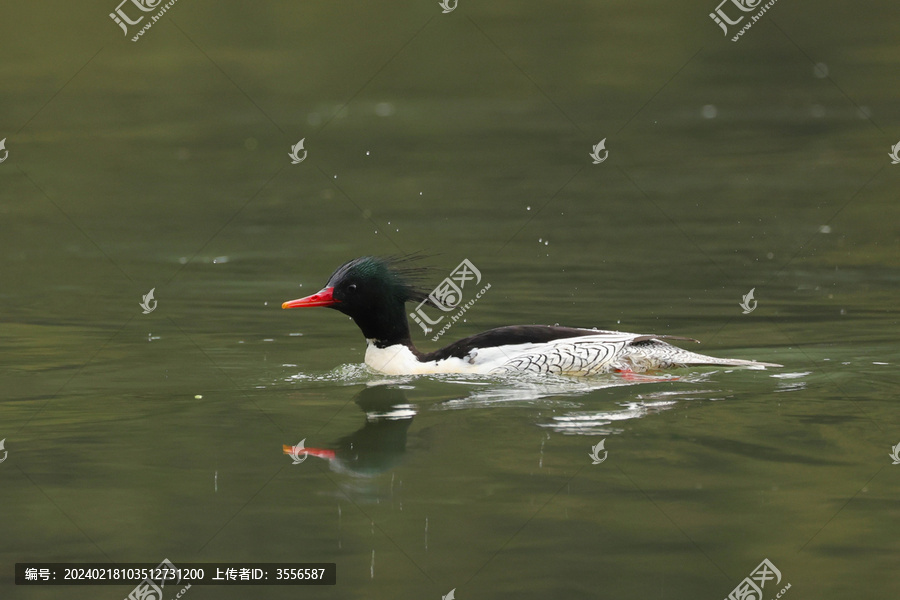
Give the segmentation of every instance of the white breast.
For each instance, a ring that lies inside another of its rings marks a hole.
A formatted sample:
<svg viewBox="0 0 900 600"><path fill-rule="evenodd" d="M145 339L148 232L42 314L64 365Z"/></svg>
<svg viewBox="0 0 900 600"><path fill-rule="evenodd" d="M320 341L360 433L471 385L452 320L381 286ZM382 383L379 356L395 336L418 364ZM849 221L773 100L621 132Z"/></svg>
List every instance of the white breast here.
<svg viewBox="0 0 900 600"><path fill-rule="evenodd" d="M420 374L455 373L486 373L487 371L480 370L472 363L462 359L454 358L433 362L420 362L407 346L401 344L397 344L384 348L377 347L373 340L367 340L367 348L365 356L365 364L374 370L387 374L396 375Z"/></svg>

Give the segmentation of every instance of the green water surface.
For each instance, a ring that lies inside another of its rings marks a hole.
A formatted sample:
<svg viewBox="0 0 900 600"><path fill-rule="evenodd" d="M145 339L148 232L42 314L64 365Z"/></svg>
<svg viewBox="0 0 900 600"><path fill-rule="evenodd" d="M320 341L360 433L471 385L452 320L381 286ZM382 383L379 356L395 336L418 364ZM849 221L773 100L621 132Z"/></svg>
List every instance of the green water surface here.
<svg viewBox="0 0 900 600"><path fill-rule="evenodd" d="M766 557L783 577L765 586L765 600L789 583L785 598L889 598L900 592L900 469L888 455L900 439L897 404L900 270L900 169L887 156L900 131L900 8L781 0L735 43L708 18L716 2L466 2L445 15L437 2L178 2L135 43L108 17L116 1L6 5L0 23L0 130L9 157L0 165L0 435L8 455L0 465L0 599L121 599L131 586L30 587L13 585L16 562L335 562L336 586L191 587L186 599L325 598L439 599L454 589L457 599L722 599ZM364 339L346 316L326 310L281 311L281 302L318 291L334 268L354 256L426 252L433 286L467 257L492 287L437 344L414 328L414 342L426 350L491 327L523 322L697 337L701 353L782 363L771 370L683 369L671 380L632 382L614 375L590 381L380 376L363 368ZM301 442L335 454L294 464L281 447ZM588 153L603 138L609 158L595 166ZM294 165L287 154L302 137L308 156ZM156 309L145 315L138 303L153 288ZM752 288L757 306L747 315L738 304ZM592 465L591 449L604 440L605 461Z"/></svg>

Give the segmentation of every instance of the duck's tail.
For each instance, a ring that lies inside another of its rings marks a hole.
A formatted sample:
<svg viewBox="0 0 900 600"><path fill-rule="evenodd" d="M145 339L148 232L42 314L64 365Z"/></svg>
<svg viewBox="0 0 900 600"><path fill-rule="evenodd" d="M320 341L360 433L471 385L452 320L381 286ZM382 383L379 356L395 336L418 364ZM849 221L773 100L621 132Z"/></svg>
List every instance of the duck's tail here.
<svg viewBox="0 0 900 600"><path fill-rule="evenodd" d="M777 368L784 365L772 363L741 359L721 358L704 355L686 350L655 339L639 341L629 345L622 359L631 365L631 369L636 372L655 369L661 369L691 366L726 366L760 368L770 367Z"/></svg>

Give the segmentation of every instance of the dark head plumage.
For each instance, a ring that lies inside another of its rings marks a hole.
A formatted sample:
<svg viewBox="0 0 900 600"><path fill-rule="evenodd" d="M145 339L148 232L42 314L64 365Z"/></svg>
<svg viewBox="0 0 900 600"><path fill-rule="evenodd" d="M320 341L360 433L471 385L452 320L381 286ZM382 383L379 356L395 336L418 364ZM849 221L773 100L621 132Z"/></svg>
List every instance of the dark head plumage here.
<svg viewBox="0 0 900 600"><path fill-rule="evenodd" d="M282 308L293 308L318 306L332 308L350 316L360 328L367 339L373 340L380 346L402 343L412 346L405 309L406 302L420 302L428 300L428 293L420 286L429 270L416 262L425 256L418 254L402 256L382 257L365 256L349 261L342 265L332 274L324 288L317 294L283 303Z"/></svg>
<svg viewBox="0 0 900 600"><path fill-rule="evenodd" d="M428 298L428 293L422 286L431 269L416 263L425 256L417 254L383 257L364 256L349 261L340 266L330 277L326 286L335 288L335 298L341 302L352 302L354 296L380 295L387 299L402 302L420 302Z"/></svg>

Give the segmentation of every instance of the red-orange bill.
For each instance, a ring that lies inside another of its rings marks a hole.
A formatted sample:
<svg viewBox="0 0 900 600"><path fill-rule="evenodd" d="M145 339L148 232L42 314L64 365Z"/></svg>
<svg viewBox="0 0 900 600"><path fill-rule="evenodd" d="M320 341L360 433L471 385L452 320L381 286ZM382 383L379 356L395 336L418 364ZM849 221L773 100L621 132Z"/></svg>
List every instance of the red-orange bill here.
<svg viewBox="0 0 900 600"><path fill-rule="evenodd" d="M302 298L285 302L282 304L282 308L286 309L304 307L332 306L340 301L334 299L333 295L334 287L327 287L315 294Z"/></svg>

